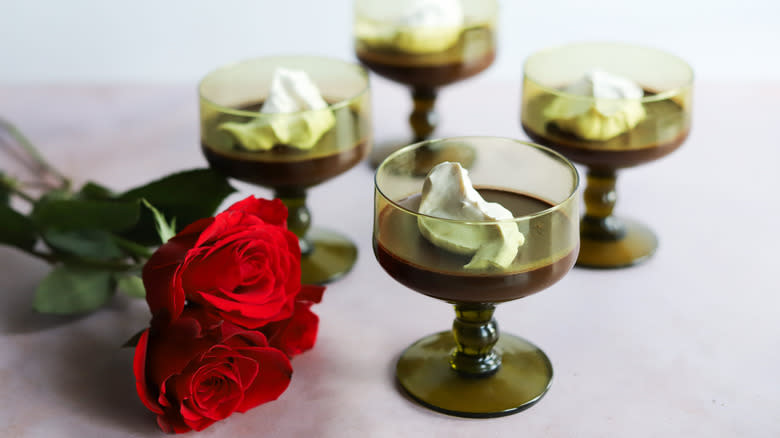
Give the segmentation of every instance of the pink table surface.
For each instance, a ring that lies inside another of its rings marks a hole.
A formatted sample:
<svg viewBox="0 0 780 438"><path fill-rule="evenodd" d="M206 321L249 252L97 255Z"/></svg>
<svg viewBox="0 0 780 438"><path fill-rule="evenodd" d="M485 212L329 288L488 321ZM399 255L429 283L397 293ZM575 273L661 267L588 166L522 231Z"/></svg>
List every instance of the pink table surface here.
<svg viewBox="0 0 780 438"><path fill-rule="evenodd" d="M359 244L360 256L352 273L329 286L323 303L315 308L322 320L317 348L295 359L293 383L279 400L231 417L199 434L204 437L279 437L518 436L539 437L780 436L780 276L779 238L780 82L748 83L736 82L697 83L692 135L680 150L665 159L620 174L618 211L649 223L662 239L656 256L641 266L617 271L573 270L563 281L532 297L499 306L496 314L503 331L522 335L543 348L554 364L555 376L550 392L534 407L513 416L483 420L454 418L427 410L400 396L393 379L394 360L402 349L421 336L450 327L453 313L448 305L406 290L383 272L371 251L373 170L365 163L310 192L315 224L341 230ZM0 249L0 437L90 437L159 436L154 419L136 397L131 364L132 352L118 347L149 320L144 302L119 297L98 313L79 318L56 318L31 312L33 290L48 266L8 247ZM15 122L48 156L79 183L91 178L121 190L172 171L206 165L198 148L196 85L103 85L0 86L0 116ZM475 79L444 90L440 99L441 136L482 134L526 138L518 127L519 83ZM404 88L379 80L373 80L375 135L377 142L405 136L409 100ZM270 192L241 184L242 196L251 193L268 196Z"/></svg>

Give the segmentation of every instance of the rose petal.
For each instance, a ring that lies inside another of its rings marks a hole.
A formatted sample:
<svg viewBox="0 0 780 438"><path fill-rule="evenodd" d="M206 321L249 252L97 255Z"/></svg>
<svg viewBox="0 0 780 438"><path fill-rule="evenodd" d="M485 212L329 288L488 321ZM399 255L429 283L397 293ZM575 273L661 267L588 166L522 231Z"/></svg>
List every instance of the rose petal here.
<svg viewBox="0 0 780 438"><path fill-rule="evenodd" d="M215 216L212 223L208 227L204 228L194 246L206 246L220 239L230 239L233 234L245 232L245 231L254 227L263 227L264 223L260 218L238 211L226 211Z"/></svg>
<svg viewBox="0 0 780 438"><path fill-rule="evenodd" d="M191 404L187 415L182 411L185 420L197 420L192 415L202 416L214 420L220 420L229 416L242 401L243 386L240 381L240 375L231 363L226 361L226 357L221 361L216 361L202 365L193 375L189 390Z"/></svg>
<svg viewBox="0 0 780 438"><path fill-rule="evenodd" d="M291 315L294 305L292 300L281 301L280 294L275 294L271 297L275 300L263 303L263 305L251 305L208 294L202 294L200 297L204 302L216 308L218 313L227 320L233 323L246 328L253 329L260 327L270 322L276 321L287 318Z"/></svg>
<svg viewBox="0 0 780 438"><path fill-rule="evenodd" d="M249 358L241 356L235 356L234 359L233 365L239 378L239 384L241 385L242 393L246 391L254 381L258 374L260 367L257 362Z"/></svg>
<svg viewBox="0 0 780 438"><path fill-rule="evenodd" d="M206 218L194 222L164 244L151 256L143 268L142 277L146 293L146 299L153 316L163 323L175 319L180 315L184 305L185 298L182 291L175 287L175 280L178 267L184 260L189 249L193 247L198 238L199 234L213 222L213 218Z"/></svg>
<svg viewBox="0 0 780 438"><path fill-rule="evenodd" d="M147 353L149 334L148 328L142 334L135 348L133 367L136 383L137 394L145 406L154 413L159 414L163 413L162 408L154 401L155 397L149 390L146 377Z"/></svg>
<svg viewBox="0 0 780 438"><path fill-rule="evenodd" d="M170 416L159 415L157 418L158 425L163 432L168 433L184 433L188 432L193 429L188 426L183 422L179 416L174 417Z"/></svg>
<svg viewBox="0 0 780 438"><path fill-rule="evenodd" d="M287 243L287 247L290 252L295 258L298 261L301 257L300 243L298 238L295 234L288 230L285 230L284 237Z"/></svg>
<svg viewBox="0 0 780 438"><path fill-rule="evenodd" d="M257 347L265 347L269 345L266 337L262 332L254 330L247 330L229 322L226 322L222 325L221 330L222 344L233 349L250 346Z"/></svg>
<svg viewBox="0 0 780 438"><path fill-rule="evenodd" d="M263 328L263 330L269 338L270 345L281 350L290 357L300 354L311 349L315 345L318 331L319 317L310 310L311 302L297 302L294 313L290 318L282 321L272 323Z"/></svg>
<svg viewBox="0 0 780 438"><path fill-rule="evenodd" d="M241 282L241 264L232 248L223 248L210 254L207 258L199 257L188 261L181 270L182 289L189 292L208 293L215 290L234 290Z"/></svg>
<svg viewBox="0 0 780 438"><path fill-rule="evenodd" d="M213 424L215 420L200 415L189 407L187 402L183 402L181 406L179 412L184 423L191 429L196 431L200 431Z"/></svg>
<svg viewBox="0 0 780 438"><path fill-rule="evenodd" d="M288 214L287 208L280 199L269 200L256 198L252 195L243 200L235 203L226 210L231 211L241 211L258 217L270 224L286 227L286 221Z"/></svg>
<svg viewBox="0 0 780 438"><path fill-rule="evenodd" d="M292 367L288 358L284 353L276 349L267 347L249 347L238 350L244 355L252 358L260 365L258 375L244 393L244 401L236 408L236 412L244 412L263 403L277 399L288 388L292 374Z"/></svg>
<svg viewBox="0 0 780 438"><path fill-rule="evenodd" d="M147 380L153 384L159 385L171 376L177 374L186 367L188 363L201 354L214 342L213 337L204 336L202 322L214 319L203 310L187 310L182 316L164 329L154 327L150 332L150 343L147 355Z"/></svg>
<svg viewBox="0 0 780 438"><path fill-rule="evenodd" d="M326 287L324 286L303 284L300 291L296 297L296 301L308 301L314 303L320 303Z"/></svg>

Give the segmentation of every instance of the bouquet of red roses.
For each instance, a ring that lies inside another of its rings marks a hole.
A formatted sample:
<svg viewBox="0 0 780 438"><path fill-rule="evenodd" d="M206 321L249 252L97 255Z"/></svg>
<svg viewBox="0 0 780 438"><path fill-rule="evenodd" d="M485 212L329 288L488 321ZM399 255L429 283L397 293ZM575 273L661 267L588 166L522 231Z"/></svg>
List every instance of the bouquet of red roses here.
<svg viewBox="0 0 780 438"><path fill-rule="evenodd" d="M292 373L290 358L313 347L319 319L309 308L321 300L324 287L301 285L301 253L297 237L286 227L287 210L281 201L246 198L214 217L209 217L234 190L224 176L208 168L182 171L120 193L92 181L76 189L68 178L48 163L23 134L10 123L0 119L0 153L12 159L12 171L26 173L28 181L0 170L0 245L9 245L52 264L53 270L43 279L36 290L33 306L39 312L55 314L82 314L100 309L119 290L133 296L145 296L152 314L150 326L127 344L136 346L134 364L138 396L157 417L159 426L168 433L200 430L236 411L241 412L278 397L288 387ZM175 221L191 224L176 235ZM156 233L164 243L152 254L149 248L157 243Z"/></svg>
<svg viewBox="0 0 780 438"><path fill-rule="evenodd" d="M289 384L292 373L290 358L313 347L317 333L318 317L310 311L311 305L321 300L324 287L301 285L300 259L301 255L297 237L286 228L287 210L279 200L270 201L248 197L214 217L196 221L168 240L156 251L144 266L143 277L147 302L152 313L151 326L140 334L135 350L134 367L138 394L147 408L156 414L159 426L165 431L176 433L202 429L237 412L242 412L279 397Z"/></svg>

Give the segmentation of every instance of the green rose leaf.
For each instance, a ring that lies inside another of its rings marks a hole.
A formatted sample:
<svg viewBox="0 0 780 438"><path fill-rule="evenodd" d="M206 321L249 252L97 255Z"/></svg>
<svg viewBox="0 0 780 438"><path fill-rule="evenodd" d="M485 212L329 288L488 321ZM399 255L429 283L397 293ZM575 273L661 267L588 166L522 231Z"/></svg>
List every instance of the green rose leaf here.
<svg viewBox="0 0 780 438"><path fill-rule="evenodd" d="M31 216L41 229L53 228L64 231L92 229L111 231L122 231L133 227L139 220L140 211L139 201L119 201L97 200L67 199L43 199L37 203Z"/></svg>
<svg viewBox="0 0 780 438"><path fill-rule="evenodd" d="M122 238L115 235L110 235L116 245L124 251L128 255L132 256L137 259L138 258L149 258L153 253L148 247Z"/></svg>
<svg viewBox="0 0 780 438"><path fill-rule="evenodd" d="M96 270L65 265L57 267L43 279L36 290L33 306L37 312L62 315L84 313L96 310L107 302L114 292L114 286L111 272L102 270Z"/></svg>
<svg viewBox="0 0 780 438"><path fill-rule="evenodd" d="M168 240L176 235L176 217L169 224L161 212L144 199L143 202L148 209L152 212L154 218L156 229L162 243L166 243Z"/></svg>
<svg viewBox="0 0 780 438"><path fill-rule="evenodd" d="M84 230L64 231L53 229L47 229L41 234L44 240L50 247L75 255L95 259L113 259L118 258L124 255L112 234L103 230L92 229Z"/></svg>
<svg viewBox="0 0 780 438"><path fill-rule="evenodd" d="M80 199L91 200L107 200L112 199L114 195L111 190L99 184L90 181L85 184L80 190L77 195Z"/></svg>
<svg viewBox="0 0 780 438"><path fill-rule="evenodd" d="M57 200L67 200L73 197L72 193L66 189L52 189L43 194L39 202L47 202Z"/></svg>
<svg viewBox="0 0 780 438"><path fill-rule="evenodd" d="M32 249L37 239L37 233L34 223L27 217L17 212L8 205L0 205L0 243L12 245L24 249Z"/></svg>
<svg viewBox="0 0 780 438"><path fill-rule="evenodd" d="M125 201L145 199L157 209L164 217L174 220L180 224L189 224L199 219L211 216L226 197L235 191L224 176L210 169L196 169L173 174L132 190L120 195L118 199ZM151 211L144 210L137 225L124 236L130 239L150 245L157 243L158 239L153 215Z"/></svg>
<svg viewBox="0 0 780 438"><path fill-rule="evenodd" d="M140 277L132 275L117 275L116 277L119 291L120 290L129 296L139 298L145 298L146 294L143 282Z"/></svg>

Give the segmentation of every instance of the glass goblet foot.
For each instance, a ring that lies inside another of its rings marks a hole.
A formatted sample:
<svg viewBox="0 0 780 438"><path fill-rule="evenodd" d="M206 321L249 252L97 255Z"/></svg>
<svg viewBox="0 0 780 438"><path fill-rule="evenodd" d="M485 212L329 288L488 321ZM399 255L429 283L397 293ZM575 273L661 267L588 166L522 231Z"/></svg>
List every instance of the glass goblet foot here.
<svg viewBox="0 0 780 438"><path fill-rule="evenodd" d="M288 209L287 226L298 238L301 251L301 279L303 284L323 284L336 280L350 271L357 259L357 246L346 236L337 232L319 228L311 228L311 214L306 203L307 194L305 189L293 188L285 188L275 190L275 197L281 199Z"/></svg>
<svg viewBox="0 0 780 438"><path fill-rule="evenodd" d="M584 218L581 226L583 230L580 239L580 250L577 261L577 266L590 268L603 269L621 268L636 265L650 258L655 252L658 246L657 236L646 226L638 222L628 219L614 218L620 225L622 231L619 238L600 238L585 232L587 218Z"/></svg>
<svg viewBox="0 0 780 438"><path fill-rule="evenodd" d="M337 232L315 228L308 231L302 247L301 267L303 284L321 284L333 281L348 273L354 265L357 259L357 248L349 238Z"/></svg>
<svg viewBox="0 0 780 438"><path fill-rule="evenodd" d="M553 374L551 362L542 350L524 339L504 333L495 346L500 355L501 364L495 372L487 376L465 376L452 369L449 360L456 345L452 332L446 331L428 336L414 343L403 352L397 363L396 374L400 386L414 400L434 410L456 416L482 418L503 416L519 412L538 402L550 387Z"/></svg>

